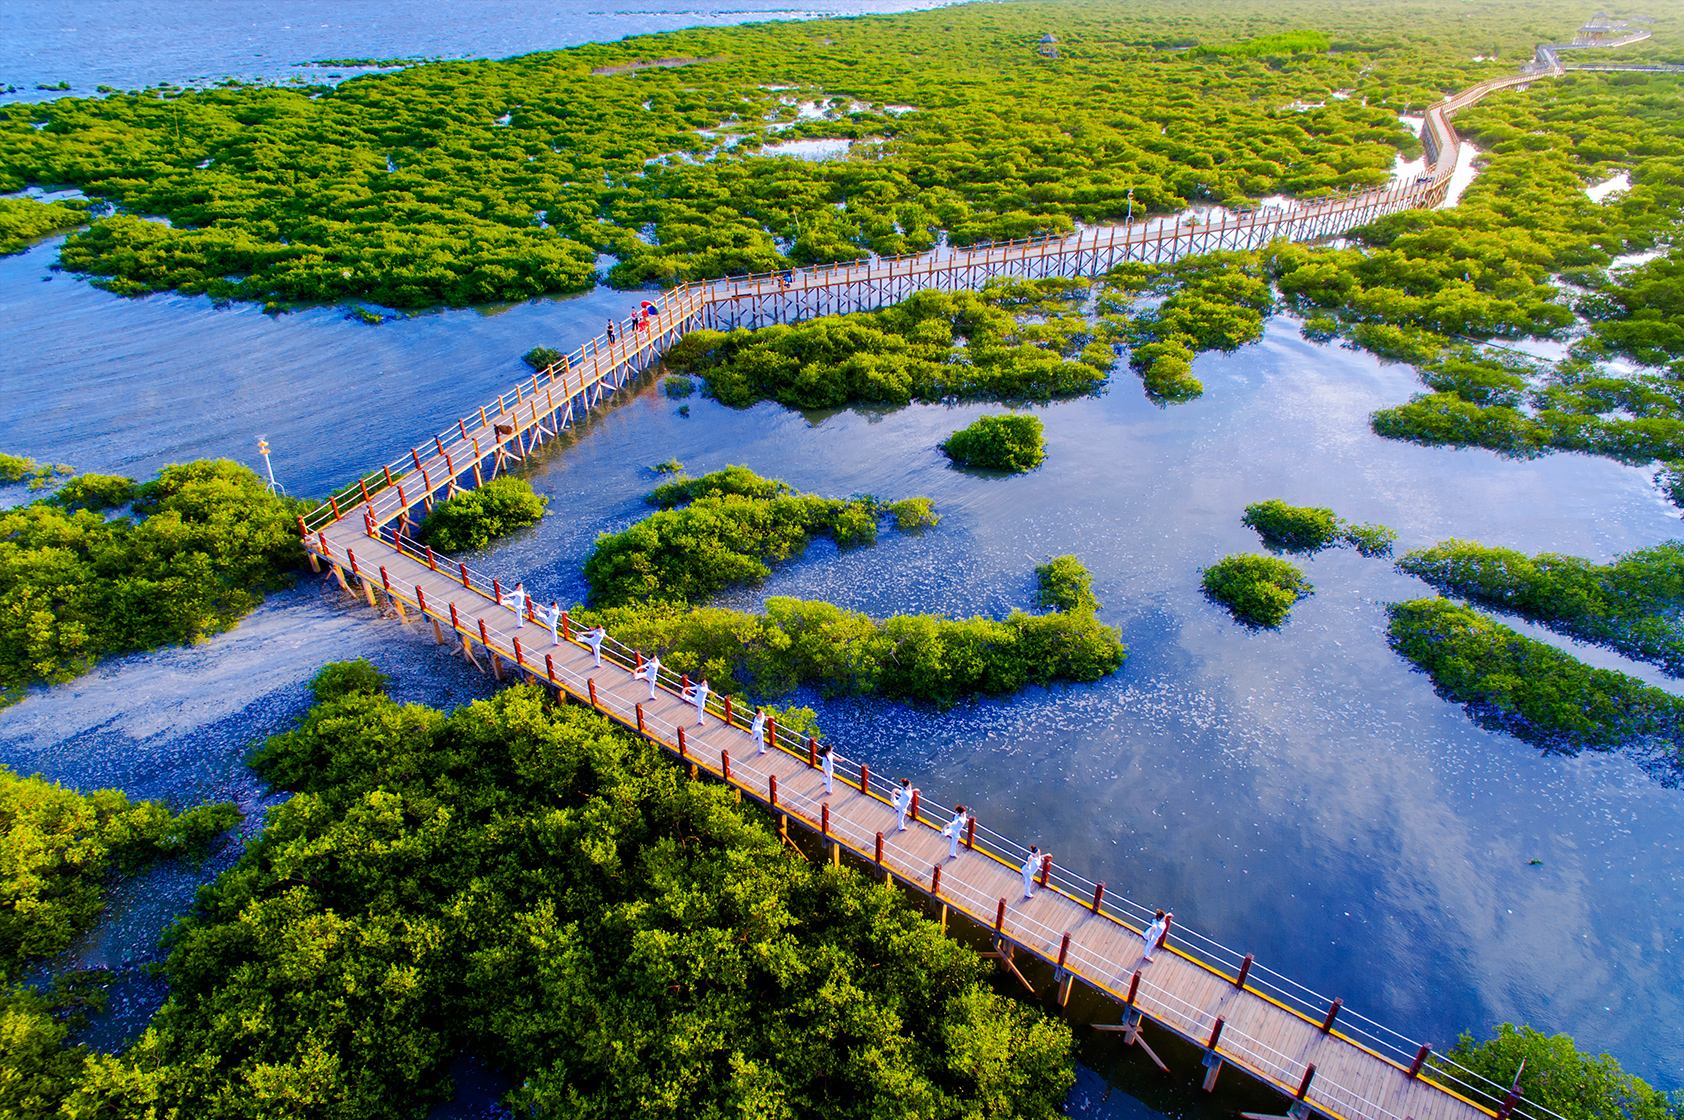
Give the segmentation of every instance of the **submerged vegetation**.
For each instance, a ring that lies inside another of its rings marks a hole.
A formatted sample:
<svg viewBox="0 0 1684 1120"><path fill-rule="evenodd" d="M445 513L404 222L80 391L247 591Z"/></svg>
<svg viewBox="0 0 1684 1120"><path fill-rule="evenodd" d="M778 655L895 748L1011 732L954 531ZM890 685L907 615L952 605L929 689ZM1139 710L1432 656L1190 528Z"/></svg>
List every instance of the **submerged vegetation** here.
<svg viewBox="0 0 1684 1120"><path fill-rule="evenodd" d="M1676 781L1684 774L1684 700L1619 672L1592 668L1547 644L1528 638L1472 609L1435 597L1391 605L1389 635L1395 649L1426 672L1443 695L1466 706L1476 721L1546 748L1574 753L1582 749L1633 751Z"/></svg>
<svg viewBox="0 0 1684 1120"><path fill-rule="evenodd" d="M620 532L600 535L584 567L593 606L613 606L635 603L700 604L732 585L763 581L771 572L770 565L799 555L815 536L828 536L843 548L873 544L883 517L921 522L929 508L886 505L869 496L840 500L798 493L781 481L762 478L746 468L735 466L695 479L681 479L658 486L647 498L659 511Z"/></svg>
<svg viewBox="0 0 1684 1120"><path fill-rule="evenodd" d="M1424 580L1444 594L1464 597L1481 606L1509 612L1572 636L1608 646L1630 656L1657 663L1671 676L1684 675L1684 542L1675 541L1623 555L1610 564L1600 565L1579 557L1551 554L1531 556L1510 549L1490 547L1473 542L1452 540L1406 554L1397 564L1400 569Z"/></svg>
<svg viewBox="0 0 1684 1120"><path fill-rule="evenodd" d="M1275 628L1285 622L1293 605L1313 592L1313 587L1299 568L1279 557L1239 554L1228 556L1204 571L1202 581L1203 590L1213 600L1225 606L1237 620L1256 627Z"/></svg>
<svg viewBox="0 0 1684 1120"><path fill-rule="evenodd" d="M671 369L700 376L709 394L730 407L744 407L766 399L800 409L973 399L1042 401L1091 393L1103 384L1115 356L1109 346L1094 343L1093 327L1080 312L1081 287L1070 281L995 281L979 292L924 291L884 310L729 332L697 331L683 339L665 358Z"/></svg>
<svg viewBox="0 0 1684 1120"><path fill-rule="evenodd" d="M19 252L44 237L81 226L88 221L88 213L83 209L62 203L48 203L32 199L0 198L0 256Z"/></svg>
<svg viewBox="0 0 1684 1120"><path fill-rule="evenodd" d="M478 549L504 536L537 523L542 518L549 499L535 493L530 483L523 479L507 476L489 480L479 487L464 491L435 506L422 523L418 536L419 541L447 552Z"/></svg>
<svg viewBox="0 0 1684 1120"><path fill-rule="evenodd" d="M0 705L15 701L29 684L62 682L87 671L101 657L193 641L229 628L261 602L266 592L286 585L303 558L294 521L301 504L270 493L255 473L226 459L167 466L154 480L131 488L128 480L105 475L70 481L55 497L0 511ZM120 500L133 502L130 515L108 518L98 511Z"/></svg>
<svg viewBox="0 0 1684 1120"><path fill-rule="evenodd" d="M1274 303L1269 282L1257 253L1211 253L1164 265L1125 264L1106 277L1100 308L1114 335L1128 343L1130 367L1140 374L1149 396L1164 402L1188 401L1202 395L1203 386L1192 373L1192 362L1198 353L1211 350L1230 351L1261 338L1265 315ZM1142 295L1161 297L1154 308L1133 316L1126 315L1130 302Z"/></svg>
<svg viewBox="0 0 1684 1120"><path fill-rule="evenodd" d="M1277 498L1246 506L1241 522L1257 532L1267 547L1279 551L1313 553L1340 543L1350 544L1366 557L1388 555L1396 538L1396 532L1385 525L1352 523L1339 518L1332 510L1324 507L1291 506Z"/></svg>
<svg viewBox="0 0 1684 1120"><path fill-rule="evenodd" d="M1033 470L1045 460L1045 447L1042 422L1036 417L1026 414L982 415L964 428L954 432L940 445L943 452L958 466L1021 473Z"/></svg>
<svg viewBox="0 0 1684 1120"><path fill-rule="evenodd" d="M654 748L581 707L549 707L538 689L520 686L447 715L360 689L326 695L295 730L273 737L255 756L260 774L294 796L270 810L263 834L169 934L168 997L140 1038L121 1055L81 1054L54 1088L69 1114L410 1117L451 1096L452 1060L477 1055L510 1087L504 1102L522 1115L691 1117L700 1115L1004 1117L1052 1120L1073 1079L1071 1030L1061 1021L991 990L989 966L894 891L850 870L792 857L762 814L735 804L724 785L691 781Z"/></svg>

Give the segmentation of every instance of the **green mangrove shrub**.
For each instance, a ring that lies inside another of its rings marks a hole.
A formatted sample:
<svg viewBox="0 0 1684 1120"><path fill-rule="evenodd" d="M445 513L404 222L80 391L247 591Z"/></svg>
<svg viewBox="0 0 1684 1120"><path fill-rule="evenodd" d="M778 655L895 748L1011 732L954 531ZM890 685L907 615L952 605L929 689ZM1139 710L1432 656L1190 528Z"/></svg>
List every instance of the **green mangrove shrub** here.
<svg viewBox="0 0 1684 1120"><path fill-rule="evenodd" d="M1045 460L1045 447L1042 423L1038 417L1022 414L983 415L964 428L952 433L941 445L942 451L958 466L1021 473L1034 469Z"/></svg>
<svg viewBox="0 0 1684 1120"><path fill-rule="evenodd" d="M1340 518L1330 508L1290 506L1277 498L1247 505L1241 522L1256 531L1266 546L1275 551L1311 553L1340 544L1349 544L1365 556L1383 556L1389 554L1396 539L1396 532L1385 525L1352 523Z"/></svg>
<svg viewBox="0 0 1684 1120"><path fill-rule="evenodd" d="M1226 557L1203 572L1202 585L1205 594L1228 609L1237 620L1257 627L1277 628L1286 620L1293 605L1313 592L1313 587L1299 568L1280 557L1240 554Z"/></svg>
<svg viewBox="0 0 1684 1120"><path fill-rule="evenodd" d="M484 547L492 541L537 523L542 517L549 499L537 494L527 480L506 476L490 480L475 489L464 491L436 505L423 522L418 534L419 541L446 552L468 551Z"/></svg>
<svg viewBox="0 0 1684 1120"><path fill-rule="evenodd" d="M1036 568L1038 602L1041 607L1058 611L1094 611L1100 605L1091 588L1092 576L1076 556L1067 554L1054 558Z"/></svg>

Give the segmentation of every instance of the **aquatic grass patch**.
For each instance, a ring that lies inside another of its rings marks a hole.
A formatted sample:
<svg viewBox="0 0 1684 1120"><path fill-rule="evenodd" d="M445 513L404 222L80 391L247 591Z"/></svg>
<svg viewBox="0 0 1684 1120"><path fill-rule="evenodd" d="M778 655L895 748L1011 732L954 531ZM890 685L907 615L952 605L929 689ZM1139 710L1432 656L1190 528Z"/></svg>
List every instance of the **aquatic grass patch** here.
<svg viewBox="0 0 1684 1120"><path fill-rule="evenodd" d="M535 524L543 517L549 499L536 493L529 482L520 478L506 476L489 480L479 487L464 491L436 505L423 521L417 535L420 541L446 552L468 551L482 548L493 541Z"/></svg>
<svg viewBox="0 0 1684 1120"><path fill-rule="evenodd" d="M843 548L874 544L881 521L892 509L872 496L841 500L800 493L779 480L763 478L744 467L734 466L697 478L680 478L656 487L646 498L658 511L617 533L601 533L583 567L593 606L614 606L635 603L699 604L733 585L758 582L770 576L771 566L799 555L815 536L828 536Z"/></svg>
<svg viewBox="0 0 1684 1120"><path fill-rule="evenodd" d="M1248 554L1227 556L1202 572L1201 586L1208 597L1226 607L1237 620L1261 628L1277 628L1284 623L1296 602L1313 593L1313 587L1300 569L1279 557Z"/></svg>
<svg viewBox="0 0 1684 1120"><path fill-rule="evenodd" d="M982 415L965 427L951 434L939 447L956 466L1002 471L1009 473L1023 473L1037 468L1045 460L1045 445L1042 422L1037 417L1025 414Z"/></svg>
<svg viewBox="0 0 1684 1120"><path fill-rule="evenodd" d="M1671 676L1684 675L1684 542L1674 541L1627 553L1604 565L1580 557L1549 553L1532 555L1470 541L1448 540L1429 548L1409 552L1396 563L1399 570L1422 579L1444 594L1463 597L1480 606L1515 614L1561 632L1661 666Z"/></svg>
<svg viewBox="0 0 1684 1120"><path fill-rule="evenodd" d="M1445 599L1430 598L1389 605L1388 635L1394 649L1425 672L1444 696L1465 706L1476 722L1547 749L1573 754L1585 749L1629 751L1671 786L1684 779L1684 700L1619 672L1593 668L1554 647L1524 636L1471 608Z"/></svg>

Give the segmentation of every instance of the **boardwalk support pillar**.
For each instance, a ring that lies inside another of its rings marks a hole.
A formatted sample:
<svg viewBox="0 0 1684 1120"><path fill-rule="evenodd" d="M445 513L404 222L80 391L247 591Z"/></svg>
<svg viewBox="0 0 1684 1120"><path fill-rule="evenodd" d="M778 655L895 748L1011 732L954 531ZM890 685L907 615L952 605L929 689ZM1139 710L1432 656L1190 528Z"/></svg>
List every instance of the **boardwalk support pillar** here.
<svg viewBox="0 0 1684 1120"><path fill-rule="evenodd" d="M1208 1093L1214 1091L1218 1076L1224 1061L1216 1049L1226 1020L1219 1016L1215 1021L1203 1060L1207 1072L1202 1084L1203 1090Z"/></svg>

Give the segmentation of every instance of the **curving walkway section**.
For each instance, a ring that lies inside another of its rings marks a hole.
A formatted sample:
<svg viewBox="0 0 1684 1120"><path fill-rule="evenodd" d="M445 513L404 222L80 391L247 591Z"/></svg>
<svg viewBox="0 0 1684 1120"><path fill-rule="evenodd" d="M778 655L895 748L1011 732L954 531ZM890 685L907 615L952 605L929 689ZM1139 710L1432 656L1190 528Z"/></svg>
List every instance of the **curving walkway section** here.
<svg viewBox="0 0 1684 1120"><path fill-rule="evenodd" d="M1174 921L1151 961L1142 954L1150 909L1045 858L1028 865L1035 882L1025 894L1026 847L972 820L951 856L943 812L921 797L902 832L889 802L892 788L863 763L842 761L827 786L815 742L769 724L755 737L729 697L711 697L703 714L684 696L689 682L663 670L651 684L641 655L607 639L600 665L563 618L556 635L507 609L499 582L412 541L413 521L438 502L515 467L588 417L694 329L750 326L883 307L926 289L973 289L996 277L1094 277L1125 261L1163 262L1214 250L1259 248L1280 237L1301 241L1332 237L1389 213L1442 203L1457 159L1453 114L1491 92L1562 73L1553 51L1540 48L1538 71L1481 83L1428 109L1422 134L1431 169L1415 181L1314 202L1235 213L1216 223L1157 221L1084 230L1076 234L681 285L648 302L646 315L634 316L348 486L298 522L313 567L325 563L341 586L502 678L530 679L606 715L676 756L697 778L705 774L766 805L783 831L804 829L836 862L847 857L927 898L943 919L960 914L990 937L1002 966L1034 991L1026 972L1049 972L1061 1006L1078 983L1119 1007L1120 1021L1094 1026L1118 1031L1157 1061L1142 1028L1166 1031L1202 1052L1208 1089L1227 1065L1282 1093L1295 1120L1313 1113L1335 1120L1546 1120L1554 1115L1520 1101L1513 1088L1483 1078L1194 930Z"/></svg>

